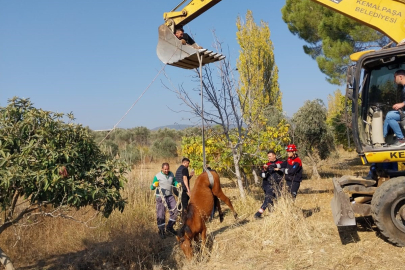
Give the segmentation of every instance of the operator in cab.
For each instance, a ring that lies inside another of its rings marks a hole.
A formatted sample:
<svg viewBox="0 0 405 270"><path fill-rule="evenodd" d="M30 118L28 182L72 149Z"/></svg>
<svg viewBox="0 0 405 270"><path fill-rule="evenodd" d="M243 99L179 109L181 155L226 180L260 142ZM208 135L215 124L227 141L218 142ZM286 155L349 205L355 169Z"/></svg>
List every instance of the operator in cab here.
<svg viewBox="0 0 405 270"><path fill-rule="evenodd" d="M397 139L395 143L390 146L400 147L405 145L405 139L400 127L399 123L397 122L401 120L400 112L399 114L398 109L403 109L405 105L405 70L401 69L394 72L394 79L395 83L403 87L401 95L403 102L397 103L392 106L395 111L389 111L386 116L383 127L383 135L385 139L388 134L389 128L391 128L395 134Z"/></svg>
<svg viewBox="0 0 405 270"><path fill-rule="evenodd" d="M175 32L175 36L181 41L183 45L187 45L186 44L191 46L195 49L202 49L202 47L197 44L187 33L184 33L184 29L182 28L176 28Z"/></svg>

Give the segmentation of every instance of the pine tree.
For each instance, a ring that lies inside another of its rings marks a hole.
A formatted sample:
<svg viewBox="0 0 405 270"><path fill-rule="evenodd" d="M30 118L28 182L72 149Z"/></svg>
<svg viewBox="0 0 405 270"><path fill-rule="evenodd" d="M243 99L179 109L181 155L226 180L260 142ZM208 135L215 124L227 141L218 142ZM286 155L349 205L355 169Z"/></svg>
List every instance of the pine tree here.
<svg viewBox="0 0 405 270"><path fill-rule="evenodd" d="M345 78L346 68L351 62L349 58L350 54L367 49L376 48L380 48L388 43L389 39L384 35L369 27L361 24L337 12L322 6L310 0L286 0L286 4L282 10L283 19L288 25L289 30L295 35L306 41L309 45L304 45L304 52L317 61L320 70L326 75L329 82L338 85L343 83Z"/></svg>

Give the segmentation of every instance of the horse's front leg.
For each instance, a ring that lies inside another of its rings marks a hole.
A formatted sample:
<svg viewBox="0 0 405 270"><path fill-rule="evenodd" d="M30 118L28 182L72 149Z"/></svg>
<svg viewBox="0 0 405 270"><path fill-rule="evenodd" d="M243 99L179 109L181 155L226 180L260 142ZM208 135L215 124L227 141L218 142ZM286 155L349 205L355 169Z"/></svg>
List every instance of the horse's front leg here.
<svg viewBox="0 0 405 270"><path fill-rule="evenodd" d="M199 234L197 234L199 233L195 234L194 239L194 240L197 244L199 240Z"/></svg>
<svg viewBox="0 0 405 270"><path fill-rule="evenodd" d="M203 226L201 234L202 242L202 246L205 246L206 242L206 233L207 229L205 223L203 223Z"/></svg>

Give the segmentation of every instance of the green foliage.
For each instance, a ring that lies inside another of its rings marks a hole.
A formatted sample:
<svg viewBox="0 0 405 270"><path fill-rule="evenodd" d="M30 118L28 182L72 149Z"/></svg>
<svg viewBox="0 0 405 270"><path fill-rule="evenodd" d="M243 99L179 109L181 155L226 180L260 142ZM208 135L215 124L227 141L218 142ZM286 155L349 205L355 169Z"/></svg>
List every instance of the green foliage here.
<svg viewBox="0 0 405 270"><path fill-rule="evenodd" d="M86 128L72 123L66 123L62 121L64 115L34 108L29 99L22 99L14 97L5 108L0 106L0 204L3 211L13 212L17 198L22 197L28 200L31 205L50 204L55 207L68 206L78 208L90 205L102 212L104 216L108 217L114 209L124 210L125 202L120 193L126 181L124 175L127 169L126 164L114 158L110 158L101 152ZM67 175L63 175L66 168ZM70 115L70 120L74 117Z"/></svg>
<svg viewBox="0 0 405 270"><path fill-rule="evenodd" d="M146 146L150 143L149 142L151 135L151 131L145 127L138 127L128 130L134 134L134 135L131 142L135 142L138 145L142 146Z"/></svg>
<svg viewBox="0 0 405 270"><path fill-rule="evenodd" d="M151 133L151 138L153 141L162 140L165 138L169 138L173 140L174 141L179 141L181 140L182 132L174 129L164 128L165 129L160 129Z"/></svg>
<svg viewBox="0 0 405 270"><path fill-rule="evenodd" d="M153 142L153 144L151 148L152 155L155 157L160 157L167 158L176 157L177 155L177 147L176 143L172 138L168 137L165 137L161 140L157 140Z"/></svg>
<svg viewBox="0 0 405 270"><path fill-rule="evenodd" d="M243 154L241 161L241 167L245 168L244 171L246 173L250 173L252 165L260 165L268 162L267 155L268 150L273 150L280 156L286 156L285 147L290 141L289 134L290 125L282 118L278 124L272 125L268 125L259 130L251 130L248 135L243 145Z"/></svg>
<svg viewBox="0 0 405 270"><path fill-rule="evenodd" d="M100 147L103 151L112 157L116 157L118 156L130 164L136 164L146 159L175 157L177 152L177 147L180 143L183 132L192 132L193 128L182 131L167 128L154 131L152 131L145 127L134 127L136 128L124 129L116 129L106 137L109 132L107 131L90 131L90 132L97 143L103 141Z"/></svg>
<svg viewBox="0 0 405 270"><path fill-rule="evenodd" d="M215 168L218 172L222 173L229 169L233 164L233 160L231 150L227 145L226 139L224 135L215 131L215 129L207 129L205 132L205 141L206 159L207 163L211 168ZM193 169L194 168L197 174L202 173L203 169L203 157L202 138L201 133L197 134L191 134L187 135L182 138L181 151L183 156L187 157L191 160L190 165Z"/></svg>
<svg viewBox="0 0 405 270"><path fill-rule="evenodd" d="M354 144L352 132L352 117L351 108L352 104L350 99L346 99L338 88L332 95L328 95L328 105L327 118L326 122L332 129L333 134L334 138L336 144L343 145L344 149L351 150L354 148Z"/></svg>
<svg viewBox="0 0 405 270"><path fill-rule="evenodd" d="M384 35L369 27L361 24L337 12L327 8L310 0L286 0L286 3L282 10L283 19L288 25L289 30L295 35L306 41L309 44L304 46L304 52L316 60L321 71L326 75L329 82L333 84L342 84L345 80L345 76L346 68L351 62L349 58L350 54L370 48L380 48L388 43L388 39Z"/></svg>
<svg viewBox="0 0 405 270"><path fill-rule="evenodd" d="M239 59L238 57L237 66L240 77L240 88L237 93L242 96L242 100L246 100L245 114L252 115L254 119L261 116L263 107L270 106L282 111L281 93L278 82L278 68L275 62L272 42L270 39L270 30L268 24L262 21L259 26L254 22L253 13L248 9L244 23L241 17L237 17L237 40L240 46Z"/></svg>
<svg viewBox="0 0 405 270"><path fill-rule="evenodd" d="M312 158L317 154L322 159L326 159L335 148L332 134L326 122L327 110L322 100L317 99L312 101L306 101L302 107L294 114L292 121L294 124L294 143L296 143L300 153L305 156L309 156Z"/></svg>
<svg viewBox="0 0 405 270"><path fill-rule="evenodd" d="M129 164L135 164L141 161L142 157L141 153L140 148L133 144L127 144L125 148L120 150L119 154L121 159L122 159Z"/></svg>
<svg viewBox="0 0 405 270"><path fill-rule="evenodd" d="M281 154L285 154L284 147L289 142L288 133L289 125L282 121L278 125L273 127L269 126L259 132L249 132L244 140L245 141L241 146L241 151L243 154L239 163L242 170L247 174L251 172L253 166L262 164L267 162L267 151L272 149ZM217 126L206 130L206 140L205 144L207 164L219 172L231 175L234 168L234 160L232 154L232 150L228 147L228 142L220 127ZM183 137L181 146L183 155L189 157L191 161L190 166L196 169L196 173L201 173L203 165L202 142L202 136L191 134ZM235 128L230 131L230 136L232 143L236 144L238 137L238 133Z"/></svg>
<svg viewBox="0 0 405 270"><path fill-rule="evenodd" d="M102 145L101 146L101 150L102 148L103 152L108 153L111 157L115 157L118 153L119 152L119 148L117 144L112 141L108 140Z"/></svg>

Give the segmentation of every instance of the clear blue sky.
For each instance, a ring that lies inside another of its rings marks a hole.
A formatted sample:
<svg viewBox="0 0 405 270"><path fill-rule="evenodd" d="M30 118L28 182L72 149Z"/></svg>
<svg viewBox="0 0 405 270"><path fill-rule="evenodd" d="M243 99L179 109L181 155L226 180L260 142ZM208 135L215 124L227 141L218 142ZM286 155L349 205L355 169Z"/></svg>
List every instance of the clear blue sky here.
<svg viewBox="0 0 405 270"><path fill-rule="evenodd" d="M73 111L77 122L94 129L105 129L112 128L153 79L162 66L156 55L156 48L158 37L158 26L163 23L162 15L176 6L181 1L111 0L80 0L58 1L53 0L19 1L0 0L0 106L5 106L9 98L16 96L32 99L36 107L65 113ZM274 48L276 63L279 68L279 82L283 97L283 109L291 117L306 100L321 98L327 103L327 96L340 87L329 84L318 68L316 62L304 53L302 48L304 42L291 34L281 17L282 0L257 0L253 1L231 0L224 0L185 27L186 32L193 34L197 42L205 48L212 49L213 39L212 30L215 29L217 35L229 49L234 64L238 55L239 46L236 41L236 19L238 15L244 17L248 9L252 10L256 21L265 20L269 25ZM168 83L164 76L160 76L118 127L126 128L144 126L150 128L177 123L186 124L194 124L191 114L174 112L185 108L175 95L164 87L162 82ZM187 87L191 87L190 80L193 71L168 66L165 71L176 85L184 83Z"/></svg>

